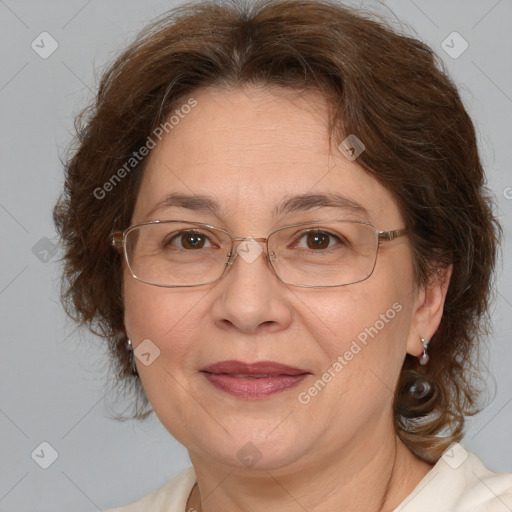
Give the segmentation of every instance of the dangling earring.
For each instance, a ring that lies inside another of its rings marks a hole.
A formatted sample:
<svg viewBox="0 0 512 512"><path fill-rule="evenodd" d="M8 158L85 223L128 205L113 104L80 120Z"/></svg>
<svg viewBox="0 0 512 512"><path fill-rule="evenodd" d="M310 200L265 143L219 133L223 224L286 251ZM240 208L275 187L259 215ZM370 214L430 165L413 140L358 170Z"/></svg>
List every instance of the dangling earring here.
<svg viewBox="0 0 512 512"><path fill-rule="evenodd" d="M429 360L429 356L427 352L429 341L424 339L425 338L421 338L421 342L423 346L423 352L419 358L418 358L420 365L424 366L425 365L427 364Z"/></svg>
<svg viewBox="0 0 512 512"><path fill-rule="evenodd" d="M129 358L130 363L132 368L132 375L136 375L138 374L137 369L135 363L133 349L132 343L130 339L127 339L126 349L128 350Z"/></svg>

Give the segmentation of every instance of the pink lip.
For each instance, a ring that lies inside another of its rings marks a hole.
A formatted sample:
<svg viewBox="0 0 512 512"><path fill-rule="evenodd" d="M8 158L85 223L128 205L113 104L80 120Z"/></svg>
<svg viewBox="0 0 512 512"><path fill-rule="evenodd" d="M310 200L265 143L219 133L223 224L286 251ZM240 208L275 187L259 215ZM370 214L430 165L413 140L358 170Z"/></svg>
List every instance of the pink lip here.
<svg viewBox="0 0 512 512"><path fill-rule="evenodd" d="M213 386L236 397L248 399L262 399L295 386L311 373L305 370L270 361L264 361L251 364L232 360L219 362L208 366L200 370Z"/></svg>
<svg viewBox="0 0 512 512"><path fill-rule="evenodd" d="M246 363L234 360L229 360L225 361L221 361L203 368L201 371L215 374L247 374L254 375L261 374L284 375L296 375L308 373L307 370L297 368L271 361L264 361L253 363Z"/></svg>

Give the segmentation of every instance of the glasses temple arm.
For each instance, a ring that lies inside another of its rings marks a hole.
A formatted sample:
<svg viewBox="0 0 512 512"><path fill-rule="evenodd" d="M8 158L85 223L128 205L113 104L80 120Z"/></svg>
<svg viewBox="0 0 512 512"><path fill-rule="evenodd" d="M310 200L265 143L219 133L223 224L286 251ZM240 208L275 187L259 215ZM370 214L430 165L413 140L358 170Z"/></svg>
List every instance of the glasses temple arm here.
<svg viewBox="0 0 512 512"><path fill-rule="evenodd" d="M394 240L394 239L404 235L408 232L408 228L401 228L403 229L390 230L392 231L379 232L379 240L385 240L390 241Z"/></svg>

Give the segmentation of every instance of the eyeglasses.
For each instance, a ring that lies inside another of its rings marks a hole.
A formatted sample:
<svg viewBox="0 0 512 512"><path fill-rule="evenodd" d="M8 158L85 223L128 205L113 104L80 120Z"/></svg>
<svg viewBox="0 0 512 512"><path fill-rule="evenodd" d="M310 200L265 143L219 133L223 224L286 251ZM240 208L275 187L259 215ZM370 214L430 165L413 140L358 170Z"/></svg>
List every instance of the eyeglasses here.
<svg viewBox="0 0 512 512"><path fill-rule="evenodd" d="M379 245L385 241L389 242L407 233L407 228L381 232L369 223L341 220L304 222L279 228L264 238L249 238L233 237L226 230L206 224L176 220L148 221L131 226L124 231L113 233L111 241L113 246L123 251L128 268L134 278L147 284L165 287L194 287L213 283L220 279L232 265L238 254L248 263L253 262L263 251L260 244L265 242L267 259L277 278L285 284L302 287L318 288L343 286L366 280L371 276L375 267Z"/></svg>

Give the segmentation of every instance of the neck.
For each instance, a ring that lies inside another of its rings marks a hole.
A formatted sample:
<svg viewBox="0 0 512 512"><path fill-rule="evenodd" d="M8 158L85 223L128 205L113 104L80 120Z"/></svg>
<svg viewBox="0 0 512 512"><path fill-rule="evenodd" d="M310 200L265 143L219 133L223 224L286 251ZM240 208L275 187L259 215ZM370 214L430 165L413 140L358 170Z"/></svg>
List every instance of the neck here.
<svg viewBox="0 0 512 512"><path fill-rule="evenodd" d="M412 454L394 435L386 444L382 438L380 447L369 457L363 457L354 450L344 458L338 454L314 466L310 465L297 471L273 470L260 470L257 475L248 476L230 468L211 467L191 454L199 485L194 487L187 503L186 511L211 512L220 510L266 512L273 510L288 512L304 509L313 512L338 510L341 503L346 504L343 509L352 512L391 512L407 497L432 467Z"/></svg>

